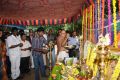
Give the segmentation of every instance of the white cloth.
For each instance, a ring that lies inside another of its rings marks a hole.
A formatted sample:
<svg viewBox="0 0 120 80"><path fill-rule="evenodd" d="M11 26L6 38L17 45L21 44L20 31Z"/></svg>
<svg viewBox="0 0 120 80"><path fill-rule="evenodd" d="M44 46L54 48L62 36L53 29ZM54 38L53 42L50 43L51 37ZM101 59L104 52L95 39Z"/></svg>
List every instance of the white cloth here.
<svg viewBox="0 0 120 80"><path fill-rule="evenodd" d="M60 51L57 57L58 62L59 61L64 60L64 59L69 57L68 53L67 53L64 51Z"/></svg>
<svg viewBox="0 0 120 80"><path fill-rule="evenodd" d="M9 55L10 60L11 64L11 70L12 76L11 74L12 79L15 79L19 77L20 75L20 68L19 70L20 66L20 55L16 56L17 55ZM18 52L14 53L14 54L18 54L16 53Z"/></svg>
<svg viewBox="0 0 120 80"><path fill-rule="evenodd" d="M68 45L75 45L77 50L78 48L79 50L79 41L77 37L69 37L68 40Z"/></svg>
<svg viewBox="0 0 120 80"><path fill-rule="evenodd" d="M7 38L7 43L9 49L8 49L10 61L11 63L11 70L12 76L11 74L12 78L13 79L17 79L15 78L19 77L20 73L20 68L19 70L20 64L20 59L21 51L19 46L14 48L12 48L10 49L9 47L13 46L11 45L16 45L20 43L20 42L19 38L14 36L15 35L12 35Z"/></svg>
<svg viewBox="0 0 120 80"><path fill-rule="evenodd" d="M42 54L43 56L44 65L47 65L47 61L46 58L47 60L46 54ZM47 41L47 34L44 34L43 36ZM44 43L43 46L46 46Z"/></svg>
<svg viewBox="0 0 120 80"><path fill-rule="evenodd" d="M87 40L84 45L84 59L88 58L87 57L88 51L89 45L90 47L91 42Z"/></svg>
<svg viewBox="0 0 120 80"><path fill-rule="evenodd" d="M34 68L34 61L33 61L33 55L31 54L30 59L31 59L31 68ZM32 53L32 52L31 52Z"/></svg>
<svg viewBox="0 0 120 80"><path fill-rule="evenodd" d="M25 40L25 42L21 40L21 43L24 45L20 48L23 49L31 47L31 45L29 41ZM31 51L29 50L25 50L27 51L21 51L21 57L27 57L31 55Z"/></svg>
<svg viewBox="0 0 120 80"><path fill-rule="evenodd" d="M44 34L43 36L47 41L47 34Z"/></svg>

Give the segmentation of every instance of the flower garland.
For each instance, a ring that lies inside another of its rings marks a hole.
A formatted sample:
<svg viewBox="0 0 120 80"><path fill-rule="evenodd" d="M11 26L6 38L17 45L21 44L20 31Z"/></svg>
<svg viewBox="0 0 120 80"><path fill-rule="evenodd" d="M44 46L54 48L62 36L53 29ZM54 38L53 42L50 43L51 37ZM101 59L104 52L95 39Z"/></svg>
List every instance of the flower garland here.
<svg viewBox="0 0 120 80"><path fill-rule="evenodd" d="M111 36L111 25L110 27L111 23L111 5L110 7L111 0L108 0L108 28L110 36L110 41L112 37Z"/></svg>
<svg viewBox="0 0 120 80"><path fill-rule="evenodd" d="M91 47L90 46L86 49L88 50L87 55L86 63L88 67L89 65L90 67L90 61L91 51Z"/></svg>
<svg viewBox="0 0 120 80"><path fill-rule="evenodd" d="M83 14L82 23L82 35L84 35L84 28L83 30L84 26L84 12L83 10Z"/></svg>
<svg viewBox="0 0 120 80"><path fill-rule="evenodd" d="M90 7L90 29L92 29L92 4ZM92 39L92 30L90 30L90 42Z"/></svg>
<svg viewBox="0 0 120 80"><path fill-rule="evenodd" d="M119 2L118 6L119 4L119 17L120 15L120 0L117 2Z"/></svg>
<svg viewBox="0 0 120 80"><path fill-rule="evenodd" d="M113 2L113 16L114 20L113 18L114 28L114 44L117 49L117 29L116 16L116 0L112 0Z"/></svg>
<svg viewBox="0 0 120 80"><path fill-rule="evenodd" d="M118 77L120 73L120 57L118 61L118 62L113 73L111 80L117 80Z"/></svg>
<svg viewBox="0 0 120 80"><path fill-rule="evenodd" d="M100 28L100 0L97 0L97 4L98 8L97 6L98 12L98 28Z"/></svg>
<svg viewBox="0 0 120 80"><path fill-rule="evenodd" d="M105 3L104 5L105 1L103 0L102 1L102 35L104 31L104 13Z"/></svg>
<svg viewBox="0 0 120 80"><path fill-rule="evenodd" d="M84 38L83 38L85 43L86 39L86 9L83 11L85 12L84 15L84 28L83 26L84 30Z"/></svg>
<svg viewBox="0 0 120 80"><path fill-rule="evenodd" d="M88 7L88 12L87 12L89 16L88 17L88 29L90 29L90 7ZM89 41L90 39L90 31L88 30L86 31L89 33L87 33L89 36L87 36Z"/></svg>
<svg viewBox="0 0 120 80"><path fill-rule="evenodd" d="M87 27L88 23L87 25L87 20L88 12L87 14L88 11L86 7L86 30L87 32ZM87 36L88 36L86 31L86 39L87 41Z"/></svg>
<svg viewBox="0 0 120 80"><path fill-rule="evenodd" d="M98 30L97 32L98 27L97 29L98 26L97 21L98 20L97 15L97 1L95 4L95 41L97 44L97 36Z"/></svg>
<svg viewBox="0 0 120 80"><path fill-rule="evenodd" d="M92 13L92 18L93 16L92 21L92 27L93 25L92 29L94 29L94 8L95 10L94 5L93 3L93 7L92 10L93 8ZM92 39L94 40L92 40L94 43L95 39L94 31L92 31L93 38Z"/></svg>

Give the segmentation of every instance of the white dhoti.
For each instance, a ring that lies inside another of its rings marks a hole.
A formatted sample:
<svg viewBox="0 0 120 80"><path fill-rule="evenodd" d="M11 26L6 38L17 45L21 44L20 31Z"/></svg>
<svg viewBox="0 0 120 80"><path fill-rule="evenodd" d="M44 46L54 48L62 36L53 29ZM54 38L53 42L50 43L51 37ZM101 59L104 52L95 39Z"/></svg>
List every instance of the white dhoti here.
<svg viewBox="0 0 120 80"><path fill-rule="evenodd" d="M12 79L15 79L19 77L20 75L20 58L21 58L20 54L16 52L15 54L14 52L9 55L9 56L11 64L11 73Z"/></svg>
<svg viewBox="0 0 120 80"><path fill-rule="evenodd" d="M58 62L59 61L63 60L67 57L68 58L69 57L68 53L67 53L64 51L60 51L57 57Z"/></svg>

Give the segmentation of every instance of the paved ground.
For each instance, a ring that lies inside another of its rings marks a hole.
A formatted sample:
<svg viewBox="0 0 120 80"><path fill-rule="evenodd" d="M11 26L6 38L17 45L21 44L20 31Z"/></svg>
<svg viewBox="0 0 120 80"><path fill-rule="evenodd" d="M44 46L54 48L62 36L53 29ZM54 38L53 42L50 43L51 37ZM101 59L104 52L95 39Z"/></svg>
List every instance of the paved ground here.
<svg viewBox="0 0 120 80"><path fill-rule="evenodd" d="M25 74L22 80L34 80L34 70L33 69L27 74ZM48 80L47 76L46 78L41 78L41 77L40 75L40 80Z"/></svg>

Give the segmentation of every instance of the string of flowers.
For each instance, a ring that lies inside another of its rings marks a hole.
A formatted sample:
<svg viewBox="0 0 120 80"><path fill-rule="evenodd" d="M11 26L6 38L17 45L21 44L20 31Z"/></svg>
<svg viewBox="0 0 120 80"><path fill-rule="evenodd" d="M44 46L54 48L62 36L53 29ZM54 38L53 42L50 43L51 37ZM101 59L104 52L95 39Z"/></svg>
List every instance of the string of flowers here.
<svg viewBox="0 0 120 80"><path fill-rule="evenodd" d="M92 4L90 7L90 29L92 29ZM90 30L90 42L92 39L92 30Z"/></svg>
<svg viewBox="0 0 120 80"><path fill-rule="evenodd" d="M92 27L93 25L92 29L94 29L94 11L95 7L94 9L94 3L92 9L93 9L92 12L92 18L93 16L92 21ZM93 32L92 36L93 34L93 39L92 37L94 43L95 38L94 31L91 32Z"/></svg>
<svg viewBox="0 0 120 80"><path fill-rule="evenodd" d="M97 10L98 8L98 14L97 12L98 16L98 28L100 28L100 0L97 0L97 7L98 5Z"/></svg>
<svg viewBox="0 0 120 80"><path fill-rule="evenodd" d="M97 65L93 63L95 62L94 61L96 57L96 47L92 47L94 46L90 44L88 46L88 53L86 62L87 66L91 67L89 68L93 70L93 76L96 76L98 69Z"/></svg>
<svg viewBox="0 0 120 80"><path fill-rule="evenodd" d="M89 16L88 17L88 29L90 29L90 5L88 8L88 12L87 12ZM89 34L89 36L87 36L89 41L90 39L90 35L90 31L87 30L88 33L86 34Z"/></svg>
<svg viewBox="0 0 120 80"><path fill-rule="evenodd" d="M87 13L88 11L86 7L86 32L87 30L87 24L88 26L87 19L88 14ZM86 33L86 40L87 38L87 31Z"/></svg>
<svg viewBox="0 0 120 80"><path fill-rule="evenodd" d="M108 29L110 36L110 41L112 37L111 36L111 5L110 7L111 0L108 0Z"/></svg>
<svg viewBox="0 0 120 80"><path fill-rule="evenodd" d="M117 80L118 77L120 73L120 57L118 61L118 62L112 75L112 76L111 80Z"/></svg>
<svg viewBox="0 0 120 80"><path fill-rule="evenodd" d="M118 2L119 8L119 17L120 15L120 0L118 0L119 4Z"/></svg>
<svg viewBox="0 0 120 80"><path fill-rule="evenodd" d="M84 37L84 15L85 11L83 11L83 15L82 22L82 34Z"/></svg>
<svg viewBox="0 0 120 80"><path fill-rule="evenodd" d="M98 28L97 19L98 21L97 14L97 2L95 2L95 41L97 44L97 31L98 33L97 28L98 30L97 26Z"/></svg>
<svg viewBox="0 0 120 80"><path fill-rule="evenodd" d="M116 16L116 0L112 0L113 2L113 16L114 20L113 18L114 28L114 44L117 49L117 29Z"/></svg>
<svg viewBox="0 0 120 80"><path fill-rule="evenodd" d="M85 12L84 15L84 43L86 40L86 9L83 11Z"/></svg>
<svg viewBox="0 0 120 80"><path fill-rule="evenodd" d="M105 5L104 2L106 1L102 0L102 34L104 31L104 9Z"/></svg>

